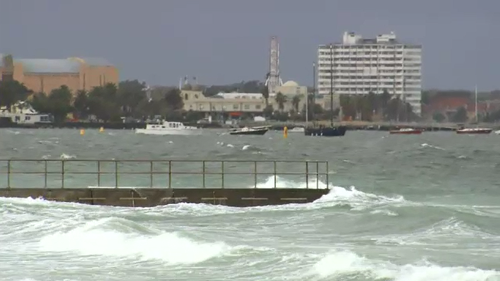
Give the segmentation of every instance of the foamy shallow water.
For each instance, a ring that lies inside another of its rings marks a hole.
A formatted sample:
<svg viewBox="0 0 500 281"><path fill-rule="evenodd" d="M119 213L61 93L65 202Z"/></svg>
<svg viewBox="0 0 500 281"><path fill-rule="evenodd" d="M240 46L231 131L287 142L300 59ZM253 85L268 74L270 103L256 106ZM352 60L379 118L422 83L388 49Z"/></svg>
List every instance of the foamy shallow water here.
<svg viewBox="0 0 500 281"><path fill-rule="evenodd" d="M141 136L119 131L100 133L88 131L83 138L76 130L19 130L4 133L0 147L4 157L22 157L78 159L87 158L177 158L183 157L230 159L325 159L331 161L330 193L312 203L264 207L236 208L198 204L180 204L150 208L120 208L49 202L38 199L0 198L0 280L332 280L500 280L500 229L498 222L500 215L497 172L500 147L498 140L490 137L464 138L437 133L408 138L395 138L376 132L350 132L343 138L329 140L290 136L285 140L277 133L258 138L242 138L215 133L195 139L178 137L164 138ZM278 186L297 188L306 186L304 181L278 176ZM256 188L271 188L274 184L274 178L260 178ZM326 187L325 182L312 179L307 185L320 188ZM135 186L136 181L123 181L122 186ZM252 187L254 183L241 180L242 185Z"/></svg>

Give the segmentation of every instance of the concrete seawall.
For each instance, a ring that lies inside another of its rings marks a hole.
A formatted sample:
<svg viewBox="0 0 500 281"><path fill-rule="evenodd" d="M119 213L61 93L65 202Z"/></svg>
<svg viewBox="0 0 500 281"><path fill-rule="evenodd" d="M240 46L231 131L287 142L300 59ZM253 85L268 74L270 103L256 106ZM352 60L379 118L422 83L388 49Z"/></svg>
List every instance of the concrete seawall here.
<svg viewBox="0 0 500 281"><path fill-rule="evenodd" d="M330 191L327 189L316 189L278 188L274 189L244 188L239 189L233 188L216 189L202 188L82 188L52 189L30 188L2 188L0 191L0 197L29 198L42 198L46 200L65 202L81 203L85 204L128 207L151 207L184 202L189 203L200 203L241 207L272 205L279 205L293 203L304 203L313 202Z"/></svg>

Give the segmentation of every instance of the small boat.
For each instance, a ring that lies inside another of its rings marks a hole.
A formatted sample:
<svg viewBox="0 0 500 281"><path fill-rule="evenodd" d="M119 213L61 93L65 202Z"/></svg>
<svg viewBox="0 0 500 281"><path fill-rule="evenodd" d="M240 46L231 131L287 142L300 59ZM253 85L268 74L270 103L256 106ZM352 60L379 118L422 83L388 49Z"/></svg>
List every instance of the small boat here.
<svg viewBox="0 0 500 281"><path fill-rule="evenodd" d="M422 132L422 130L413 128L399 128L401 129L393 130L389 130L390 134L421 134Z"/></svg>
<svg viewBox="0 0 500 281"><path fill-rule="evenodd" d="M270 129L267 127L253 127L247 128L249 127L242 127L244 128L234 129L229 132L230 135L263 135Z"/></svg>
<svg viewBox="0 0 500 281"><path fill-rule="evenodd" d="M180 122L171 122L165 121L160 124L147 124L145 129L137 129L134 131L138 134L161 135L191 135L198 134L201 130L196 127L190 126L186 126Z"/></svg>
<svg viewBox="0 0 500 281"><path fill-rule="evenodd" d="M337 137L344 136L347 130L347 126L337 126L339 127L334 126L328 127L320 126L318 127L313 127L305 128L304 133L307 136L318 136L333 137Z"/></svg>
<svg viewBox="0 0 500 281"><path fill-rule="evenodd" d="M459 134L490 134L493 130L490 128L482 128L476 127L478 128L461 128L456 130L456 133Z"/></svg>
<svg viewBox="0 0 500 281"><path fill-rule="evenodd" d="M305 129L306 128L298 126L296 127L295 127L287 131L289 133L304 133Z"/></svg>

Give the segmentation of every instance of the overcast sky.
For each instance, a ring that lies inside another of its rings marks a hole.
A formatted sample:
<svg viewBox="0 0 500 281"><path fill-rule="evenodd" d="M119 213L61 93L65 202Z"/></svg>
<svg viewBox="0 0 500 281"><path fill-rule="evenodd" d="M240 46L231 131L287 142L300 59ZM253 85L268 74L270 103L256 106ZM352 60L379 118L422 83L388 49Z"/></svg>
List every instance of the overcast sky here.
<svg viewBox="0 0 500 281"><path fill-rule="evenodd" d="M268 55L271 35L280 37L280 67L283 80L295 80L301 84L312 85L312 62L316 59L317 45L341 40L344 31L353 31L368 37L394 31L400 40L423 45L423 88L473 88L476 82L480 90L498 89L500 81L500 0L341 0L141 0L0 0L0 53L10 53L19 58L62 58L73 56L106 58L120 69L120 79L139 79L155 85L177 85L180 76L197 76L200 84L221 84L263 78L268 69Z"/></svg>

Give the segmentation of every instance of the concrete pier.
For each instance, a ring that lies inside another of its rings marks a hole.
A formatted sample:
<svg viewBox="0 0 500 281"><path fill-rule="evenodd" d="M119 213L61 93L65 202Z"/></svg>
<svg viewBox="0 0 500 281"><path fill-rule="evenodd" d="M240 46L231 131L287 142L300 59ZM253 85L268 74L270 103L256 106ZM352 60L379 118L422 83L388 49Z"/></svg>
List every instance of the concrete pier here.
<svg viewBox="0 0 500 281"><path fill-rule="evenodd" d="M45 159L9 159L0 161L0 197L33 198L42 198L46 200L87 204L130 207L150 207L184 202L189 203L201 203L241 207L313 202L328 193L328 162L322 161L216 160L105 160L59 159L55 160Z"/></svg>
<svg viewBox="0 0 500 281"><path fill-rule="evenodd" d="M84 204L129 207L151 207L185 202L190 203L203 203L208 204L241 207L272 205L280 205L294 203L303 203L312 202L328 192L326 189L298 189L294 188L284 189L201 189L170 189L148 188L139 189L121 188L95 188L63 189L51 189L19 188L17 189L0 189L0 197L29 198L40 198L52 201L80 203Z"/></svg>

